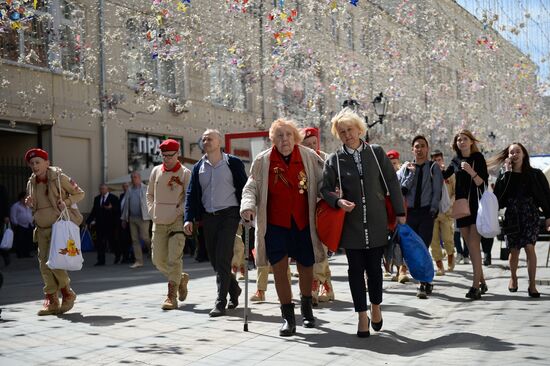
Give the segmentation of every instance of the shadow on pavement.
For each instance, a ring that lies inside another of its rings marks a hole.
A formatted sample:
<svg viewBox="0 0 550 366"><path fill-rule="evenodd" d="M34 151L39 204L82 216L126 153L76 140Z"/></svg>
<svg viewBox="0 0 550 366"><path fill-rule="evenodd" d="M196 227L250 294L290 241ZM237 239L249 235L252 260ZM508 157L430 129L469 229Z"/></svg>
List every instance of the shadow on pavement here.
<svg viewBox="0 0 550 366"><path fill-rule="evenodd" d="M83 323L88 324L91 326L99 326L103 327L108 326L112 326L116 324L121 323L127 322L136 319L134 318L123 318L119 316L110 316L106 315L96 316L84 316L80 313L72 313L68 314L57 315L61 319L67 320L73 323Z"/></svg>
<svg viewBox="0 0 550 366"><path fill-rule="evenodd" d="M413 357L427 353L435 349L462 348L468 348L474 350L497 352L511 351L515 349L515 345L490 336L483 336L473 333L464 332L451 334L435 338L422 341L417 340L400 335L392 331L382 331L378 333L373 333L370 338L359 338L354 334L348 334L327 328L317 327L327 333L313 336L308 336L305 340L314 348L340 347L360 349L388 355L397 355L405 357Z"/></svg>

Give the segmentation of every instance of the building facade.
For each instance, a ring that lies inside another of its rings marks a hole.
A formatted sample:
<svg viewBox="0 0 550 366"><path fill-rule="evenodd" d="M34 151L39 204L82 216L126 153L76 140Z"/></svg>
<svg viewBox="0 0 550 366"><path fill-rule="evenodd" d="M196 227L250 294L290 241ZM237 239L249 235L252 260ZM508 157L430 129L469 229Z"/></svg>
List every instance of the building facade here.
<svg viewBox="0 0 550 366"><path fill-rule="evenodd" d="M359 1L356 7L348 1L211 1L207 2L104 0L99 2L90 0L41 0L17 23L2 16L0 46L0 166L0 182L8 186L12 200L24 184L8 171L27 176L21 157L29 146L42 146L50 152L53 164L63 167L89 193L81 209L88 212L99 183L116 180L134 170L142 170L159 163L158 143L167 136L182 141L182 155L189 164L202 156L198 141L205 128L218 128L223 134L266 130L276 117L292 117L302 126L315 126L321 129L323 150L333 151L339 144L330 134L330 120L345 99L357 99L361 110L372 122L376 118L370 101L381 92L390 100L384 123L369 130L371 141L402 151L407 159L413 134L424 133L435 147L448 152L453 133L463 127L471 129L483 140L486 151L495 151L513 138L528 141L537 129L541 137L536 148L548 152L550 138L536 85L536 68L529 58L451 0L402 1L386 0Z"/></svg>

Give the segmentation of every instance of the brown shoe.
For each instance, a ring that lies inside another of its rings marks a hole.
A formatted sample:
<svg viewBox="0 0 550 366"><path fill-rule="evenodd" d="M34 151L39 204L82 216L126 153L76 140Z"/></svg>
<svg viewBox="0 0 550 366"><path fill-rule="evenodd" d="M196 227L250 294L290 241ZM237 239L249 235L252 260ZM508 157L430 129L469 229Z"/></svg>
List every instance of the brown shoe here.
<svg viewBox="0 0 550 366"><path fill-rule="evenodd" d="M64 313L72 309L77 296L75 292L68 286L65 286L67 287L61 289L62 297L62 304L59 309L59 313Z"/></svg>
<svg viewBox="0 0 550 366"><path fill-rule="evenodd" d="M189 281L189 275L186 273L182 273L182 276L179 285L178 289L179 297L179 301L185 301L186 298L188 294L188 290L187 286Z"/></svg>
<svg viewBox="0 0 550 366"><path fill-rule="evenodd" d="M442 260L437 260L436 263L437 268L436 275L437 276L441 276L445 275L445 272Z"/></svg>
<svg viewBox="0 0 550 366"><path fill-rule="evenodd" d="M59 312L60 305L59 304L59 300L57 296L57 291L56 293L50 294L45 294L45 298L42 309L38 311L37 315L41 316L50 315L57 315Z"/></svg>
<svg viewBox="0 0 550 366"><path fill-rule="evenodd" d="M172 310L176 309L178 305L177 300L177 296L176 283L172 281L171 280L168 284L168 292L167 297L161 307L164 310Z"/></svg>
<svg viewBox="0 0 550 366"><path fill-rule="evenodd" d="M265 301L265 291L261 290L257 290L256 294L251 297L250 300L256 302L261 302Z"/></svg>
<svg viewBox="0 0 550 366"><path fill-rule="evenodd" d="M319 302L319 294L320 284L318 280L313 280L312 285L312 295L311 293L312 299L312 304L313 306L317 306Z"/></svg>
<svg viewBox="0 0 550 366"><path fill-rule="evenodd" d="M450 254L452 255L448 255L448 272L453 272L455 267L455 258L454 254Z"/></svg>
<svg viewBox="0 0 550 366"><path fill-rule="evenodd" d="M328 280L323 284L322 292L320 296L319 297L319 302L323 302L334 301L335 298L331 282L332 281Z"/></svg>

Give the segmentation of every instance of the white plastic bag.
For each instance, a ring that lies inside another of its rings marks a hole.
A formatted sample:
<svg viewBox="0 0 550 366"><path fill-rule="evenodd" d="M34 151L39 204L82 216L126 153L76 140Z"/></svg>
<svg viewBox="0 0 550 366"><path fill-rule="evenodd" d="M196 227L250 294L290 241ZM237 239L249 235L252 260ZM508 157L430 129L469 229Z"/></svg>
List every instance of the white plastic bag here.
<svg viewBox="0 0 550 366"><path fill-rule="evenodd" d="M9 250L11 249L13 245L14 235L13 230L8 226L10 225L6 225L2 239L0 243L0 249L3 250Z"/></svg>
<svg viewBox="0 0 550 366"><path fill-rule="evenodd" d="M448 191L447 185L446 185L444 181L442 185L442 190L441 199L439 205L439 212L442 213L446 213L451 207L452 206L450 197Z"/></svg>
<svg viewBox="0 0 550 366"><path fill-rule="evenodd" d="M68 219L69 215L65 210L61 215L56 223L52 227L52 232L50 246L49 257L47 262L47 266L52 269L59 269L72 271L81 270L83 262L83 258L81 250L80 228L74 223Z"/></svg>
<svg viewBox="0 0 550 366"><path fill-rule="evenodd" d="M481 236L488 238L493 238L500 233L500 228L498 218L498 214L499 206L497 197L491 192L486 189L479 201L478 211L477 212L476 227Z"/></svg>

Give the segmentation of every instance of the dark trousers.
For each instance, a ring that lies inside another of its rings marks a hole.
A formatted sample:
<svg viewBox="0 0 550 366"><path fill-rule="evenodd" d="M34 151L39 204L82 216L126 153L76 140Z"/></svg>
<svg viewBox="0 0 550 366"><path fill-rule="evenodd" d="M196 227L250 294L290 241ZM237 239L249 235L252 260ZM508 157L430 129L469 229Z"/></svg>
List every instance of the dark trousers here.
<svg viewBox="0 0 550 366"><path fill-rule="evenodd" d="M423 240L428 249L432 240L434 223L435 219L431 215L429 211L429 207L414 209L416 208L409 208L407 211L407 223Z"/></svg>
<svg viewBox="0 0 550 366"><path fill-rule="evenodd" d="M383 254L383 247L368 249L345 249L348 262L348 279L354 305L355 311L360 312L367 310L367 302L365 280L365 272L367 275L367 279L369 298L371 303L377 305L382 303L382 286L383 278L382 274L381 261Z"/></svg>
<svg viewBox="0 0 550 366"><path fill-rule="evenodd" d="M107 249L114 243L114 233L112 229L96 228L96 239L97 261L98 264L105 264L105 257Z"/></svg>
<svg viewBox="0 0 550 366"><path fill-rule="evenodd" d="M33 227L26 228L15 224L14 229L14 245L16 254L18 258L30 257L32 252L34 248L33 239Z"/></svg>
<svg viewBox="0 0 550 366"><path fill-rule="evenodd" d="M425 244L428 250L432 240L434 224L435 220L430 213L430 207L423 207L421 208L408 208L407 213L407 224L421 237Z"/></svg>
<svg viewBox="0 0 550 366"><path fill-rule="evenodd" d="M125 228L119 227L119 245L123 263L133 263L134 261L132 250L132 243L130 231L128 224Z"/></svg>
<svg viewBox="0 0 550 366"><path fill-rule="evenodd" d="M462 243L461 233L456 231L454 233L454 239L455 247L457 251L457 253L462 255L462 256L466 258L469 257L469 251L467 245Z"/></svg>
<svg viewBox="0 0 550 366"><path fill-rule="evenodd" d="M494 240L494 238L486 238L482 237L481 240L482 250L484 254L490 256L491 254L492 249Z"/></svg>
<svg viewBox="0 0 550 366"><path fill-rule="evenodd" d="M196 261L200 262L207 261L208 259L208 255L205 242L204 234L204 230L202 226L201 226L197 229L196 244L195 242L196 247L194 253Z"/></svg>
<svg viewBox="0 0 550 366"><path fill-rule="evenodd" d="M240 221L239 207L233 207L223 211L223 213L216 215L205 213L203 217L203 225L206 248L210 262L216 274L217 292L216 307L220 309L224 309L227 303L227 294L229 293L232 298L236 298L238 293L239 287L234 275L231 272L231 263L236 232Z"/></svg>

